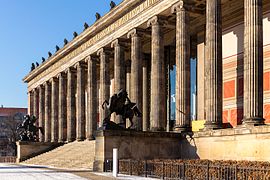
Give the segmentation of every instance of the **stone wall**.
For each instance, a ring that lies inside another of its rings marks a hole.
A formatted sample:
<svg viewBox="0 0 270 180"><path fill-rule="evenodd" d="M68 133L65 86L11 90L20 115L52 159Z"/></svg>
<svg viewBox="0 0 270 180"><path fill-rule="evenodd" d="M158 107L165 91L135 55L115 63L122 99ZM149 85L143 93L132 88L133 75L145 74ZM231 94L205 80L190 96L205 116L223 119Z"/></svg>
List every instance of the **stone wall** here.
<svg viewBox="0 0 270 180"><path fill-rule="evenodd" d="M181 158L186 159L194 159L196 158L214 160L239 160L262 161L270 161L270 155L269 151L270 141L270 126L266 125L264 126L250 127L241 127L230 129L225 129L203 132L197 132L191 137L187 136L186 140L182 140Z"/></svg>

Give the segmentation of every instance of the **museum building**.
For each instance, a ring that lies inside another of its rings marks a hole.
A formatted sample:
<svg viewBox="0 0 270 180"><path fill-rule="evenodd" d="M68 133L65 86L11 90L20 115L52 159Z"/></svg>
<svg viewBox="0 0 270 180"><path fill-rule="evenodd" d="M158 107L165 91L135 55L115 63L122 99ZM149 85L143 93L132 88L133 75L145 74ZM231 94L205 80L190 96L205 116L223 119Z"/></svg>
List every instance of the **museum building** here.
<svg viewBox="0 0 270 180"><path fill-rule="evenodd" d="M257 133L261 131L270 132L265 123L270 122L270 1L264 0L124 0L118 6L114 7L105 15L97 19L93 25L87 26L81 34L74 34L74 38L59 49L44 62L29 73L23 80L28 86L28 106L29 113L37 116L39 120L38 125L45 128L45 135L40 135L40 142L69 142L95 139L94 132L101 126L109 111L101 109L101 104L121 89L126 89L132 102L136 102L138 107L142 112L142 117L134 117L134 128L139 131L150 132L161 132L169 130L167 121L169 114L168 103L169 69L174 65L176 69L175 95L176 103L176 113L175 126L169 131L178 132L191 132L190 67L191 58L197 61L197 109L196 114L197 120L205 120L204 127L197 134L198 142L203 144L203 139L199 136L229 135L236 136L240 131L232 130L238 127L251 127L250 134L255 128ZM229 131L215 130L222 129L224 123L230 123L233 128ZM118 124L122 121L121 117L113 115L110 119ZM204 156L198 144L198 155L211 159L209 154Z"/></svg>

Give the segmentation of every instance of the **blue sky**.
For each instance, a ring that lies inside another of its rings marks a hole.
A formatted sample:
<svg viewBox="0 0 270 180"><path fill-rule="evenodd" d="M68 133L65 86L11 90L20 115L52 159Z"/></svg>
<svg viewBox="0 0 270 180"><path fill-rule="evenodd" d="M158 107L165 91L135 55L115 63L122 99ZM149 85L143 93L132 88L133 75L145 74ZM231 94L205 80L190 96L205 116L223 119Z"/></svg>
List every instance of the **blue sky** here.
<svg viewBox="0 0 270 180"><path fill-rule="evenodd" d="M73 31L82 32L84 22L87 22L90 26L95 20L95 13L98 12L103 15L110 10L110 0L0 0L0 85L0 105L7 107L27 107L27 85L22 82L23 77L28 74L32 62L41 61L41 57L47 58L48 51L54 52L56 44L57 45L62 48L64 37L71 41ZM114 0L117 5L123 0Z"/></svg>

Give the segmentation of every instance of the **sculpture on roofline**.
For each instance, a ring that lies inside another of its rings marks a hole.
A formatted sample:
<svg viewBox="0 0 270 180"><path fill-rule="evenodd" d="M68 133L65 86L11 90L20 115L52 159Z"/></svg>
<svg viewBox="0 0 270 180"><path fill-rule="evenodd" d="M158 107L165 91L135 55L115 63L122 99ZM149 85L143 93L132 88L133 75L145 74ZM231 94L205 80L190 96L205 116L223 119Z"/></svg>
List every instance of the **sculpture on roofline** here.
<svg viewBox="0 0 270 180"><path fill-rule="evenodd" d="M35 68L35 64L33 62L31 65L31 70L32 72Z"/></svg>
<svg viewBox="0 0 270 180"><path fill-rule="evenodd" d="M38 127L34 125L37 119L35 116L25 115L22 124L19 124L18 128L17 126L17 132L20 138L20 141L38 141L38 136L37 134L40 129L40 131L43 135L44 133L44 131L42 127Z"/></svg>
<svg viewBox="0 0 270 180"><path fill-rule="evenodd" d="M84 30L86 30L89 26L85 21L84 26Z"/></svg>
<svg viewBox="0 0 270 180"><path fill-rule="evenodd" d="M133 122L132 120L134 116L141 117L142 115L137 106L136 103L130 101L129 97L128 99L128 94L125 89L120 89L120 91L116 94L115 94L111 97L110 97L109 101L105 100L102 105L102 109L105 109L105 106L109 112L108 111L108 115L103 121L103 128L106 129L112 129L116 130L121 129L125 129L126 123L126 119L129 119L131 125L127 128L129 129L133 126ZM112 113L116 113L116 115L118 115L122 116L123 122L119 124L115 124L114 122L110 121L110 118Z"/></svg>
<svg viewBox="0 0 270 180"><path fill-rule="evenodd" d="M42 58L42 62L43 64L46 60L43 56Z"/></svg>
<svg viewBox="0 0 270 180"><path fill-rule="evenodd" d="M96 21L100 19L101 17L102 16L98 13L95 14L96 18Z"/></svg>
<svg viewBox="0 0 270 180"><path fill-rule="evenodd" d="M116 5L115 2L111 1L110 3L110 7L111 11Z"/></svg>
<svg viewBox="0 0 270 180"><path fill-rule="evenodd" d="M74 31L73 34L73 39L77 37L78 35L76 31Z"/></svg>
<svg viewBox="0 0 270 180"><path fill-rule="evenodd" d="M68 41L65 37L64 41L64 45L67 45L68 43Z"/></svg>

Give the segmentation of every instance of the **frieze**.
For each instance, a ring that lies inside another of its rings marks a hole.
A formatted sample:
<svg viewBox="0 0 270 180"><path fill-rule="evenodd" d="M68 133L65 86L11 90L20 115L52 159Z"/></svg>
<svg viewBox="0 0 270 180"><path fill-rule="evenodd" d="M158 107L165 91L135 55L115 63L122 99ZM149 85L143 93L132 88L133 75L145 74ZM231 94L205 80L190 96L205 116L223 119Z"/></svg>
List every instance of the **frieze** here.
<svg viewBox="0 0 270 180"><path fill-rule="evenodd" d="M142 3L130 11L115 22L103 30L81 45L64 57L56 62L47 69L42 72L37 76L30 81L29 84L30 85L36 82L43 77L48 74L54 71L62 65L69 61L71 59L78 55L87 49L98 41L104 37L108 35L117 29L128 21L136 16L145 10L149 7L161 0L146 0L146 1Z"/></svg>

